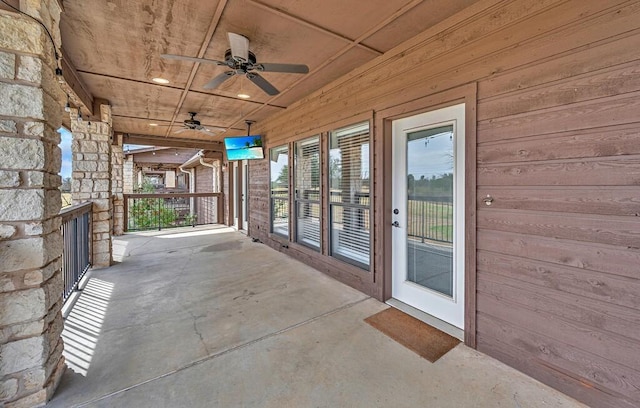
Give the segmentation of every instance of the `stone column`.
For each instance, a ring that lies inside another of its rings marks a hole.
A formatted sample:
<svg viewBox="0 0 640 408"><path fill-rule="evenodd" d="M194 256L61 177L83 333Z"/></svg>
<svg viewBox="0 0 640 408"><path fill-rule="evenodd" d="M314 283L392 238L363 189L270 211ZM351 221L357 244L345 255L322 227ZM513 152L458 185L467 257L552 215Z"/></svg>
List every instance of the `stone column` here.
<svg viewBox="0 0 640 408"><path fill-rule="evenodd" d="M73 137L72 146L73 157L72 170L72 203L77 204L89 201L93 203L92 231L93 235L93 246L91 263L93 268L103 268L111 265L112 253L111 234L113 226L113 209L111 179L111 148L112 134L110 105L100 105L102 121L92 121L79 119L77 109L71 109L71 129Z"/></svg>
<svg viewBox="0 0 640 408"><path fill-rule="evenodd" d="M136 176L134 167L133 156L129 155L124 161L123 170L123 193L128 194L133 193L135 182L135 178Z"/></svg>
<svg viewBox="0 0 640 408"><path fill-rule="evenodd" d="M57 101L65 99L56 78L53 46L41 25L24 16L0 10L0 407L23 407L43 405L52 395L64 371L63 344L60 336L63 324L61 313L63 284L61 270L62 241L59 212L61 207L60 184L61 153L59 147L60 137L56 130L61 126L61 104ZM43 21L59 44L58 23L61 9L56 1L34 1L24 2L23 10Z"/></svg>
<svg viewBox="0 0 640 408"><path fill-rule="evenodd" d="M124 205L123 190L124 186L123 179L123 168L124 156L122 142L122 135L114 135L115 139L111 147L112 184L113 210L113 235L118 236L124 234Z"/></svg>

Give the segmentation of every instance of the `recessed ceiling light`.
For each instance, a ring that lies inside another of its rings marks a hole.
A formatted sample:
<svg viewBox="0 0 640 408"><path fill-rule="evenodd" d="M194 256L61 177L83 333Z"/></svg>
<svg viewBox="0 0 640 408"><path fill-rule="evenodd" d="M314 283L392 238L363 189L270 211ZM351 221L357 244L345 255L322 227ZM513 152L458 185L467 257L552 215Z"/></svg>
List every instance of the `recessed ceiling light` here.
<svg viewBox="0 0 640 408"><path fill-rule="evenodd" d="M155 123L154 123L150 123L149 126L153 126L154 127L159 125Z"/></svg>
<svg viewBox="0 0 640 408"><path fill-rule="evenodd" d="M152 81L159 84L166 84L170 83L170 81L164 78L158 77L154 77L156 78L152 78Z"/></svg>
<svg viewBox="0 0 640 408"><path fill-rule="evenodd" d="M239 98L244 99L249 99L250 97L250 95L242 93L240 93L236 96Z"/></svg>

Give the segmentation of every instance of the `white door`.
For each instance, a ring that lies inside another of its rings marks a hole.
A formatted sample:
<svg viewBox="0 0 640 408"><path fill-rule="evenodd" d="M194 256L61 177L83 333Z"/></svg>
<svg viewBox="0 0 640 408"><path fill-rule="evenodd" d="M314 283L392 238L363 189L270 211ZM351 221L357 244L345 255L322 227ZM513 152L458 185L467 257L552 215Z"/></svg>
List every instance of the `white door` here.
<svg viewBox="0 0 640 408"><path fill-rule="evenodd" d="M392 227L392 296L400 301L459 328L464 330L464 186L465 140L464 129L464 103L394 121L392 149L393 160Z"/></svg>
<svg viewBox="0 0 640 408"><path fill-rule="evenodd" d="M232 207L233 215L233 227L237 229L238 227L238 210L240 202L238 198L238 162L234 161L232 166L232 178L233 194L233 198L234 202Z"/></svg>
<svg viewBox="0 0 640 408"><path fill-rule="evenodd" d="M241 196L242 220L243 230L248 231L248 207L247 203L248 197L248 161L243 159L242 164L242 187Z"/></svg>

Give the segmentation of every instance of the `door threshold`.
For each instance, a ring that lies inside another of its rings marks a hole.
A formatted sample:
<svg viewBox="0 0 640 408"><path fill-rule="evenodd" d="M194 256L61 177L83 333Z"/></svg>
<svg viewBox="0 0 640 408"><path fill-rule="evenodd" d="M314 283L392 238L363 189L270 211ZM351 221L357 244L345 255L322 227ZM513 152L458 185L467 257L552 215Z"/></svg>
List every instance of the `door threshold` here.
<svg viewBox="0 0 640 408"><path fill-rule="evenodd" d="M464 342L464 332L463 330L444 321L413 307L394 298L391 298L385 302L387 304L398 309L403 312L454 337Z"/></svg>

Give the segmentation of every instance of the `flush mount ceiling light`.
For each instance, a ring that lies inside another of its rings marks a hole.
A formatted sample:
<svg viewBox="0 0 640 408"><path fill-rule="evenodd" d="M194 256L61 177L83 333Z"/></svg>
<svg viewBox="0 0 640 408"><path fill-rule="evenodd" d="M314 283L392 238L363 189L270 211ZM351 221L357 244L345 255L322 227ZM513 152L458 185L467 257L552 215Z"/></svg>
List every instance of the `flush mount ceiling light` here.
<svg viewBox="0 0 640 408"><path fill-rule="evenodd" d="M150 122L149 126L155 127L159 125L156 123L151 123Z"/></svg>
<svg viewBox="0 0 640 408"><path fill-rule="evenodd" d="M152 81L159 84L169 84L170 82L170 81L164 78L158 77L154 77L156 78L152 78Z"/></svg>

